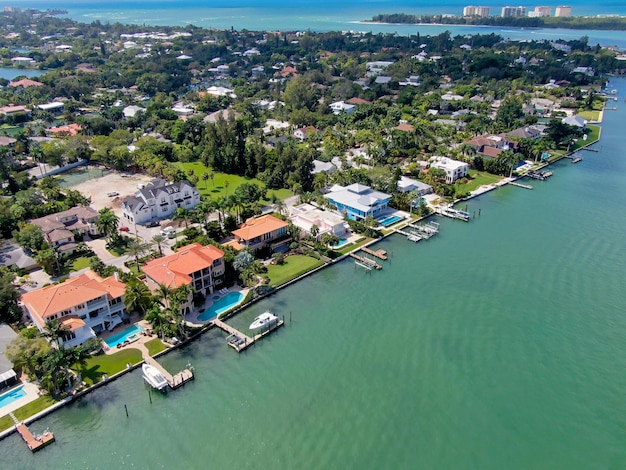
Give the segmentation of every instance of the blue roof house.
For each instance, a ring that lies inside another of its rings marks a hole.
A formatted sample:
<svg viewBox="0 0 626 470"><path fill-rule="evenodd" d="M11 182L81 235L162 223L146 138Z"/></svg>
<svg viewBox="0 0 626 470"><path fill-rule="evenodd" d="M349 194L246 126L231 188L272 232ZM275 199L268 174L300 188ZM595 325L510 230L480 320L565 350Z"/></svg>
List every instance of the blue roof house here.
<svg viewBox="0 0 626 470"><path fill-rule="evenodd" d="M391 195L374 190L368 186L359 183L355 183L346 187L335 185L327 195L323 196L341 213L353 220L359 220L369 216L376 218L386 211Z"/></svg>

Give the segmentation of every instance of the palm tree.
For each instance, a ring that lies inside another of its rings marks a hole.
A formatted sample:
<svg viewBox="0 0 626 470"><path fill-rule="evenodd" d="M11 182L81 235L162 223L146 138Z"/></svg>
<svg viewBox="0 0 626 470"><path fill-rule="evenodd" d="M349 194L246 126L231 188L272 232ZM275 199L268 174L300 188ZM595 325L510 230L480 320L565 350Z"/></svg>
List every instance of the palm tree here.
<svg viewBox="0 0 626 470"><path fill-rule="evenodd" d="M169 299L174 289L164 284L159 284L157 288L156 293L157 298L163 307L167 307L169 304Z"/></svg>
<svg viewBox="0 0 626 470"><path fill-rule="evenodd" d="M96 222L96 226L99 232L105 235L110 242L112 235L117 233L117 230L119 219L110 208L105 207L99 211L99 217Z"/></svg>
<svg viewBox="0 0 626 470"><path fill-rule="evenodd" d="M180 208L176 209L175 214L173 218L173 220L178 221L183 221L185 225L185 228L188 228L188 226L189 210L185 208Z"/></svg>
<svg viewBox="0 0 626 470"><path fill-rule="evenodd" d="M286 205L284 201L279 199L274 203L274 205L275 211L282 215L283 215L286 209Z"/></svg>
<svg viewBox="0 0 626 470"><path fill-rule="evenodd" d="M128 243L127 247L127 251L129 255L134 257L136 263L138 269L139 267L139 258L147 249L146 245L136 240L133 240Z"/></svg>
<svg viewBox="0 0 626 470"><path fill-rule="evenodd" d="M145 315L145 319L149 322L153 329L156 333L161 335L161 339L164 340L165 334L165 329L169 323L168 312L167 312L159 307L160 306L155 304L147 311Z"/></svg>
<svg viewBox="0 0 626 470"><path fill-rule="evenodd" d="M65 333L69 331L68 327L62 323L59 319L47 320L42 335L58 348L60 345L59 338L63 337Z"/></svg>
<svg viewBox="0 0 626 470"><path fill-rule="evenodd" d="M206 182L205 183L205 190L209 189L208 188L208 184L207 182L209 178L209 174L205 172L201 176L202 181Z"/></svg>
<svg viewBox="0 0 626 470"><path fill-rule="evenodd" d="M162 234L158 233L152 237L152 244L157 246L159 253L161 257L163 256L162 247L166 242L166 238Z"/></svg>
<svg viewBox="0 0 626 470"><path fill-rule="evenodd" d="M153 297L145 284L136 277L131 277L126 285L124 300L124 303L128 311L139 311L145 315L146 311L153 303Z"/></svg>

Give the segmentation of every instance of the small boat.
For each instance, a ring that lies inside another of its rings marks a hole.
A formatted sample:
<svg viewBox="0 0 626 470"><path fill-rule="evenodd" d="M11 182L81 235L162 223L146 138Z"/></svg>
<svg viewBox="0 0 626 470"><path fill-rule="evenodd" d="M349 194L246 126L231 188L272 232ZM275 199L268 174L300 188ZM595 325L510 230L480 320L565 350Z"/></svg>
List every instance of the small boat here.
<svg viewBox="0 0 626 470"><path fill-rule="evenodd" d="M153 388L161 391L166 389L169 384L167 380L159 370L155 367L149 364L142 364L142 371L144 380Z"/></svg>
<svg viewBox="0 0 626 470"><path fill-rule="evenodd" d="M582 161L583 158L582 157L577 155L572 158L571 163L577 163L581 161Z"/></svg>
<svg viewBox="0 0 626 470"><path fill-rule="evenodd" d="M250 330L256 330L264 328L274 324L278 321L278 317L270 312L265 312L260 315L256 317L249 327Z"/></svg>

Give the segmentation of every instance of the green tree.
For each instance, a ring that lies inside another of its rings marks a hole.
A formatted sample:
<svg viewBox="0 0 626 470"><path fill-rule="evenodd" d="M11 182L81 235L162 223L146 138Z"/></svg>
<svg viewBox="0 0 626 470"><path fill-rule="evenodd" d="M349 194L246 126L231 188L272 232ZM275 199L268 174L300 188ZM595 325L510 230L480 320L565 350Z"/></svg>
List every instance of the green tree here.
<svg viewBox="0 0 626 470"><path fill-rule="evenodd" d="M42 249L46 243L42 229L37 225L29 223L26 223L19 226L19 230L13 233L14 240L21 246L32 252L36 252Z"/></svg>
<svg viewBox="0 0 626 470"><path fill-rule="evenodd" d="M99 232L102 234L110 241L117 233L119 219L110 208L105 207L99 211L99 217L96 222L96 226Z"/></svg>
<svg viewBox="0 0 626 470"><path fill-rule="evenodd" d="M16 369L20 369L29 375L35 377L41 376L42 371L42 367L44 360L51 350L51 346L45 338L41 336L37 336L33 338L29 338L22 335L19 335L8 344L6 348L5 355L13 364Z"/></svg>
<svg viewBox="0 0 626 470"><path fill-rule="evenodd" d="M154 302L151 294L147 286L140 280L136 277L132 276L126 284L124 303L128 312L137 311L144 315L145 315L147 311Z"/></svg>
<svg viewBox="0 0 626 470"><path fill-rule="evenodd" d="M18 304L20 297L20 293L13 283L15 275L6 268L0 266L0 322L3 323L11 324L19 322L22 317L22 311Z"/></svg>
<svg viewBox="0 0 626 470"><path fill-rule="evenodd" d="M159 256L163 256L162 248L165 243L166 245L166 237L159 233L157 233L152 237L151 241L153 245L157 246L158 252L159 252Z"/></svg>

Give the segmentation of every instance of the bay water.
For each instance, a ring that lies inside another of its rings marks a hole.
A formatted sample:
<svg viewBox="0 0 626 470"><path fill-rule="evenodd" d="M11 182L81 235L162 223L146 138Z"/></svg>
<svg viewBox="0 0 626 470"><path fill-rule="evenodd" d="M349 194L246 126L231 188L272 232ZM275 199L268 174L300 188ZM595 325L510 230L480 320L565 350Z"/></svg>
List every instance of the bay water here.
<svg viewBox="0 0 626 470"><path fill-rule="evenodd" d="M286 326L246 352L239 355L226 345L224 333L214 330L160 361L174 373L190 362L198 375L195 381L166 395L149 393L138 369L30 426L35 432L51 429L58 440L34 456L16 434L0 442L3 468L27 469L290 468L566 469L625 468L626 390L626 236L626 159L622 135L626 106L620 101L615 111L606 111L601 142L576 165L564 160L552 166L555 175L545 182L530 181L534 190L506 186L467 202L469 211L477 215L468 223L442 219L440 235L416 245L397 234L377 244L391 254L382 271L367 273L346 259L254 305L230 322L244 330L254 317L267 309L286 317ZM626 79L613 81L623 99L626 94Z"/></svg>

